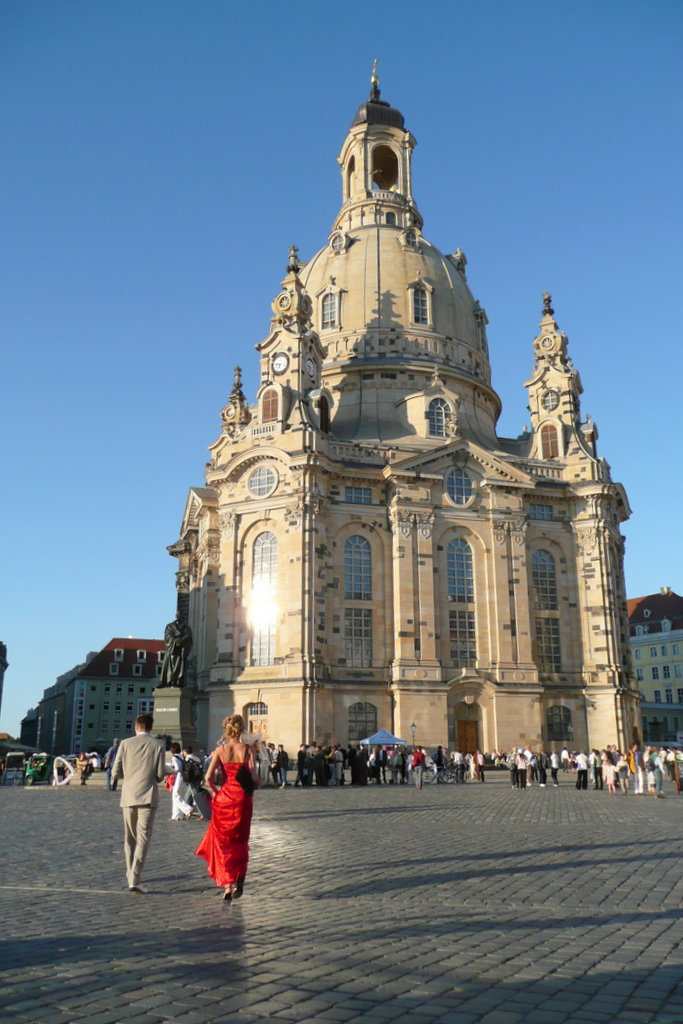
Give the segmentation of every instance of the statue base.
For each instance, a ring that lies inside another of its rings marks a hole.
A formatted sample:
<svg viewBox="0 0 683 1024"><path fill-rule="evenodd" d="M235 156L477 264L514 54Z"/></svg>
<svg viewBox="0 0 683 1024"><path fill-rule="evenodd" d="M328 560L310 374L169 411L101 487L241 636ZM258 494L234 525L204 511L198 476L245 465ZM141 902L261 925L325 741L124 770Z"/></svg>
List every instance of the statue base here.
<svg viewBox="0 0 683 1024"><path fill-rule="evenodd" d="M154 703L154 725L153 730L155 735L166 737L167 743L177 742L183 747L196 745L197 739L194 727L192 723L192 704L194 691L189 688L165 687L158 687L153 691Z"/></svg>

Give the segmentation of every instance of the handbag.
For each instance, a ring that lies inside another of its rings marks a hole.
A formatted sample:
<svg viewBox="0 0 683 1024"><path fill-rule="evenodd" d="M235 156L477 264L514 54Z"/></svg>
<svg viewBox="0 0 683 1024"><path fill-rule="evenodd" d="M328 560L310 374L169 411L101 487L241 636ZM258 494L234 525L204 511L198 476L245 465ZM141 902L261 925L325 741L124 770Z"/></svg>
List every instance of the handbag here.
<svg viewBox="0 0 683 1024"><path fill-rule="evenodd" d="M248 796L252 796L255 788L255 783L251 772L245 764L240 764L234 778Z"/></svg>

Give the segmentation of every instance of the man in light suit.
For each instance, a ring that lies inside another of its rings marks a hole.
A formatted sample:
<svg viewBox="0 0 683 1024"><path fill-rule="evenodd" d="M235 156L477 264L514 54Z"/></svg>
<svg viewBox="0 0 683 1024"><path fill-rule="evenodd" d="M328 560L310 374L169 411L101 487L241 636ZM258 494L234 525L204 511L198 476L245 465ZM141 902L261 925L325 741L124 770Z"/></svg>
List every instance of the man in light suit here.
<svg viewBox="0 0 683 1024"><path fill-rule="evenodd" d="M141 883L141 874L151 837L154 818L159 801L158 784L163 780L165 772L165 745L163 740L152 737L153 717L149 714L142 714L135 720L135 736L121 741L114 766L113 779L123 778L120 803L124 819L124 847L128 887L131 892L146 894L147 890Z"/></svg>

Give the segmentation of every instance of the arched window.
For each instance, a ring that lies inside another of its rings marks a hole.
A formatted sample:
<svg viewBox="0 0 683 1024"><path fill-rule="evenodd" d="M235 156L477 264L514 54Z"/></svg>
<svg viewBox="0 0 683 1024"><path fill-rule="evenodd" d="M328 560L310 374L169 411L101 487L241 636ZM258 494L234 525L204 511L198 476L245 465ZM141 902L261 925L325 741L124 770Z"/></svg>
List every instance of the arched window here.
<svg viewBox="0 0 683 1024"><path fill-rule="evenodd" d="M377 706L367 702L356 702L348 708L348 738L350 742L357 742L370 736L377 732L378 725Z"/></svg>
<svg viewBox="0 0 683 1024"><path fill-rule="evenodd" d="M449 543L447 551L447 575L449 600L453 601L474 603L473 571L472 552L467 542L459 538Z"/></svg>
<svg viewBox="0 0 683 1024"><path fill-rule="evenodd" d="M262 400L262 422L268 422L276 421L278 417L278 392L274 389L269 389L264 394Z"/></svg>
<svg viewBox="0 0 683 1024"><path fill-rule="evenodd" d="M545 424L541 429L541 437L542 457L545 459L559 457L559 444L557 427L553 424Z"/></svg>
<svg viewBox="0 0 683 1024"><path fill-rule="evenodd" d="M470 606L465 608L449 609L449 625L450 657L454 667L476 667L476 641L472 552L467 542L459 537L447 545L447 581L449 601Z"/></svg>
<svg viewBox="0 0 683 1024"><path fill-rule="evenodd" d="M429 324L428 309L428 303L427 290L422 287L415 287L413 290L413 322L416 324Z"/></svg>
<svg viewBox="0 0 683 1024"><path fill-rule="evenodd" d="M549 742L569 741L573 740L573 729L570 709L562 705L555 705L548 708L547 713L547 738Z"/></svg>
<svg viewBox="0 0 683 1024"><path fill-rule="evenodd" d="M329 405L326 396L321 396L318 402L319 419L321 431L328 433L330 429L330 422Z"/></svg>
<svg viewBox="0 0 683 1024"><path fill-rule="evenodd" d="M391 148L385 145L379 145L372 151L372 175L371 188L389 190L395 188L398 180L398 173L399 169L397 156Z"/></svg>
<svg viewBox="0 0 683 1024"><path fill-rule="evenodd" d="M268 715L268 705L262 702L257 702L247 705L246 712L247 716L252 718L257 717L264 717Z"/></svg>
<svg viewBox="0 0 683 1024"><path fill-rule="evenodd" d="M435 398L429 403L428 410L428 426L429 436L440 437L445 437L446 433L447 425L451 417L451 411L447 402L443 399L439 398Z"/></svg>
<svg viewBox="0 0 683 1024"><path fill-rule="evenodd" d="M532 584L535 589L537 609L547 611L556 611L558 606L556 572L554 558L548 551L542 550L533 551L531 562L532 572Z"/></svg>
<svg viewBox="0 0 683 1024"><path fill-rule="evenodd" d="M353 155L348 163L347 178L347 198L351 196L353 189L355 173L355 158Z"/></svg>
<svg viewBox="0 0 683 1024"><path fill-rule="evenodd" d="M396 225L396 215L392 212L388 212L386 215L386 225Z"/></svg>
<svg viewBox="0 0 683 1024"><path fill-rule="evenodd" d="M252 587L250 611L250 617L252 625L252 664L256 666L273 665L275 656L275 631L277 612L276 598L277 594L277 564L278 552L277 539L272 532L264 532L256 538L253 548Z"/></svg>
<svg viewBox="0 0 683 1024"><path fill-rule="evenodd" d="M323 296L322 304L321 329L327 329L337 326L337 309L336 294L328 293Z"/></svg>
<svg viewBox="0 0 683 1024"><path fill-rule="evenodd" d="M406 245L414 247L417 245L417 236L414 230L408 230L405 234L405 241Z"/></svg>
<svg viewBox="0 0 683 1024"><path fill-rule="evenodd" d="M344 586L345 600L371 600L372 594L371 563L371 550L369 542L361 536L352 536L345 541L344 552Z"/></svg>

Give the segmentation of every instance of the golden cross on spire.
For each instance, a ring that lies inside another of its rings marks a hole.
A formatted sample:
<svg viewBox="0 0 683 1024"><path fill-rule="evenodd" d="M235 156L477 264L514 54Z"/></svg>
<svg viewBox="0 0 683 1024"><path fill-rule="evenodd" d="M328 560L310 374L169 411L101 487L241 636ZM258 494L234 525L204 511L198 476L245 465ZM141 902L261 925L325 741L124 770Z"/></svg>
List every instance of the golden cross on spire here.
<svg viewBox="0 0 683 1024"><path fill-rule="evenodd" d="M377 67L377 59L375 58L373 62L371 78L371 85L375 87L378 86Z"/></svg>

